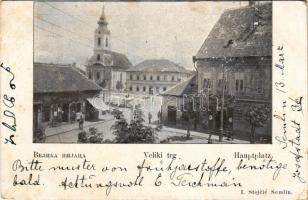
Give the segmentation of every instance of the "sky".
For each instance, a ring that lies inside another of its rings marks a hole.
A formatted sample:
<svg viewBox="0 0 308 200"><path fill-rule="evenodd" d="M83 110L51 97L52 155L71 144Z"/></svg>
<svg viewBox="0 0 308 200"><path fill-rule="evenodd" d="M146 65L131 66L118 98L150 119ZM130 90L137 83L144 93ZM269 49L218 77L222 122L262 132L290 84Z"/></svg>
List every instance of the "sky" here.
<svg viewBox="0 0 308 200"><path fill-rule="evenodd" d="M62 63L76 63L78 67L84 69L88 58L92 57L94 42L94 32L97 27L97 22L101 14L103 5L105 8L105 13L108 23L108 27L111 33L111 50L125 54L134 66L146 59L168 59L188 69L193 69L192 57L197 53L204 41L224 10L238 7L245 6L245 3L239 1L235 2L221 2L208 1L206 2L94 2L35 2L34 13L34 62Z"/></svg>

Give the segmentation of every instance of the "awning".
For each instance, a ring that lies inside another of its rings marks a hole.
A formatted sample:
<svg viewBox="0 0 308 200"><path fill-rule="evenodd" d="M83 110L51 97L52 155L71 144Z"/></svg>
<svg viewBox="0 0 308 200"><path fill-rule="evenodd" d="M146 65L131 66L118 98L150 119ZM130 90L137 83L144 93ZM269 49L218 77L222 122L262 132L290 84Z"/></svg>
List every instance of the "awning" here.
<svg viewBox="0 0 308 200"><path fill-rule="evenodd" d="M109 110L109 106L105 104L103 100L100 98L88 98L87 101L95 108L99 110L104 111Z"/></svg>

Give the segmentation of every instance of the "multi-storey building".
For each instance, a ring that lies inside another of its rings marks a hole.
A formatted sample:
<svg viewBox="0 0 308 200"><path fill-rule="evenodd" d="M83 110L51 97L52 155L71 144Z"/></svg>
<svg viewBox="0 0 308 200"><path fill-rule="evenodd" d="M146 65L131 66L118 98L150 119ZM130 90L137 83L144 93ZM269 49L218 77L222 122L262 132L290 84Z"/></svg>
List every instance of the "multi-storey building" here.
<svg viewBox="0 0 308 200"><path fill-rule="evenodd" d="M159 94L167 90L171 87L175 85L190 76L191 72L182 67L177 64L166 59L155 59L151 60L146 60L140 63L133 67L129 68L127 71L126 89L128 92L142 94Z"/></svg>
<svg viewBox="0 0 308 200"><path fill-rule="evenodd" d="M125 70L132 66L131 62L129 60L125 55L111 50L111 34L107 26L108 24L106 18L105 13L103 8L102 14L98 22L98 27L95 31L94 40L94 51L93 56L89 59L86 67L86 71L88 78L94 81L106 90L111 91L119 91L125 89L126 81L126 74Z"/></svg>
<svg viewBox="0 0 308 200"><path fill-rule="evenodd" d="M233 128L237 133L249 131L248 123L243 119L248 106L265 105L271 107L272 83L272 3L255 3L251 2L249 6L239 8L225 11L220 18L211 31L203 44L197 54L193 59L197 67L198 75L198 90L217 97L220 103L224 92L224 98L226 99L231 96L235 97L235 101L232 114L233 118ZM271 121L266 126L258 130L260 134L271 134ZM220 114L216 114L216 121L219 129L220 119ZM224 110L228 110L225 107L232 106L225 102Z"/></svg>

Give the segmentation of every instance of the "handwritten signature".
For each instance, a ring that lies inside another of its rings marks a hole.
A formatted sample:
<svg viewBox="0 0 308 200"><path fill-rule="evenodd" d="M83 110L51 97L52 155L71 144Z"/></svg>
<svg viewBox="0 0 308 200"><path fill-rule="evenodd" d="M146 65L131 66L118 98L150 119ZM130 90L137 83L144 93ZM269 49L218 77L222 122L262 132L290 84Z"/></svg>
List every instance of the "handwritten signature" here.
<svg viewBox="0 0 308 200"><path fill-rule="evenodd" d="M275 140L279 142L279 144L283 150L288 152L294 159L294 169L292 173L292 177L297 179L302 183L306 183L306 180L302 176L301 169L302 171L302 162L303 158L301 146L301 121L299 115L303 117L303 109L302 105L304 98L303 96L294 97L290 97L287 93L287 83L285 80L287 66L285 64L285 59L284 49L283 45L277 47L278 60L275 65L276 69L278 69L278 81L275 82L275 89L278 93L282 95L282 105L279 114L276 110L273 116L281 125L280 126L281 132L280 130L281 135L275 136Z"/></svg>

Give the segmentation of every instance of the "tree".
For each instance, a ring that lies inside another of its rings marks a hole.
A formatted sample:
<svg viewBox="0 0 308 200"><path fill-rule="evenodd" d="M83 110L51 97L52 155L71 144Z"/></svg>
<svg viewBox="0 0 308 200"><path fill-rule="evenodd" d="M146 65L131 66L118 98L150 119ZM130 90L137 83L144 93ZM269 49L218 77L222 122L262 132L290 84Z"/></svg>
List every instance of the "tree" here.
<svg viewBox="0 0 308 200"><path fill-rule="evenodd" d="M198 98L194 98L194 96L190 97L187 97L184 101L184 105L183 114L186 121L187 132L186 137L188 140L190 137L190 132L191 126L193 123L195 129L197 125L197 123L198 117L200 113L201 110L199 109L200 103Z"/></svg>
<svg viewBox="0 0 308 200"><path fill-rule="evenodd" d="M117 109L113 109L110 114L114 116L115 119L120 119L124 117L123 113L121 113L123 112Z"/></svg>
<svg viewBox="0 0 308 200"><path fill-rule="evenodd" d="M255 143L255 132L256 128L264 126L270 117L270 109L266 105L262 106L254 106L250 105L247 110L245 114L245 118L246 120L250 125L250 143Z"/></svg>
<svg viewBox="0 0 308 200"><path fill-rule="evenodd" d="M114 117L118 119L115 123L111 128L114 129L113 135L114 134L116 135L115 142L118 143L153 143L159 139L155 136L155 131L158 131L158 129L155 129L149 126L146 126L143 124L144 122L142 110L140 108L138 105L134 111L133 118L130 123L127 122L125 118L123 118L123 115L117 115ZM116 117L120 116L120 118Z"/></svg>
<svg viewBox="0 0 308 200"><path fill-rule="evenodd" d="M99 83L99 87L100 85L103 89L104 88L107 86L107 82L108 81L104 80L103 81Z"/></svg>
<svg viewBox="0 0 308 200"><path fill-rule="evenodd" d="M117 81L116 84L116 89L119 91L123 89L123 85L122 81Z"/></svg>
<svg viewBox="0 0 308 200"><path fill-rule="evenodd" d="M89 133L88 133L85 131L80 132L78 135L78 141L76 142L81 143L104 143L103 137L103 133L102 132L98 132L98 130L96 128L92 127L90 128L89 129Z"/></svg>

